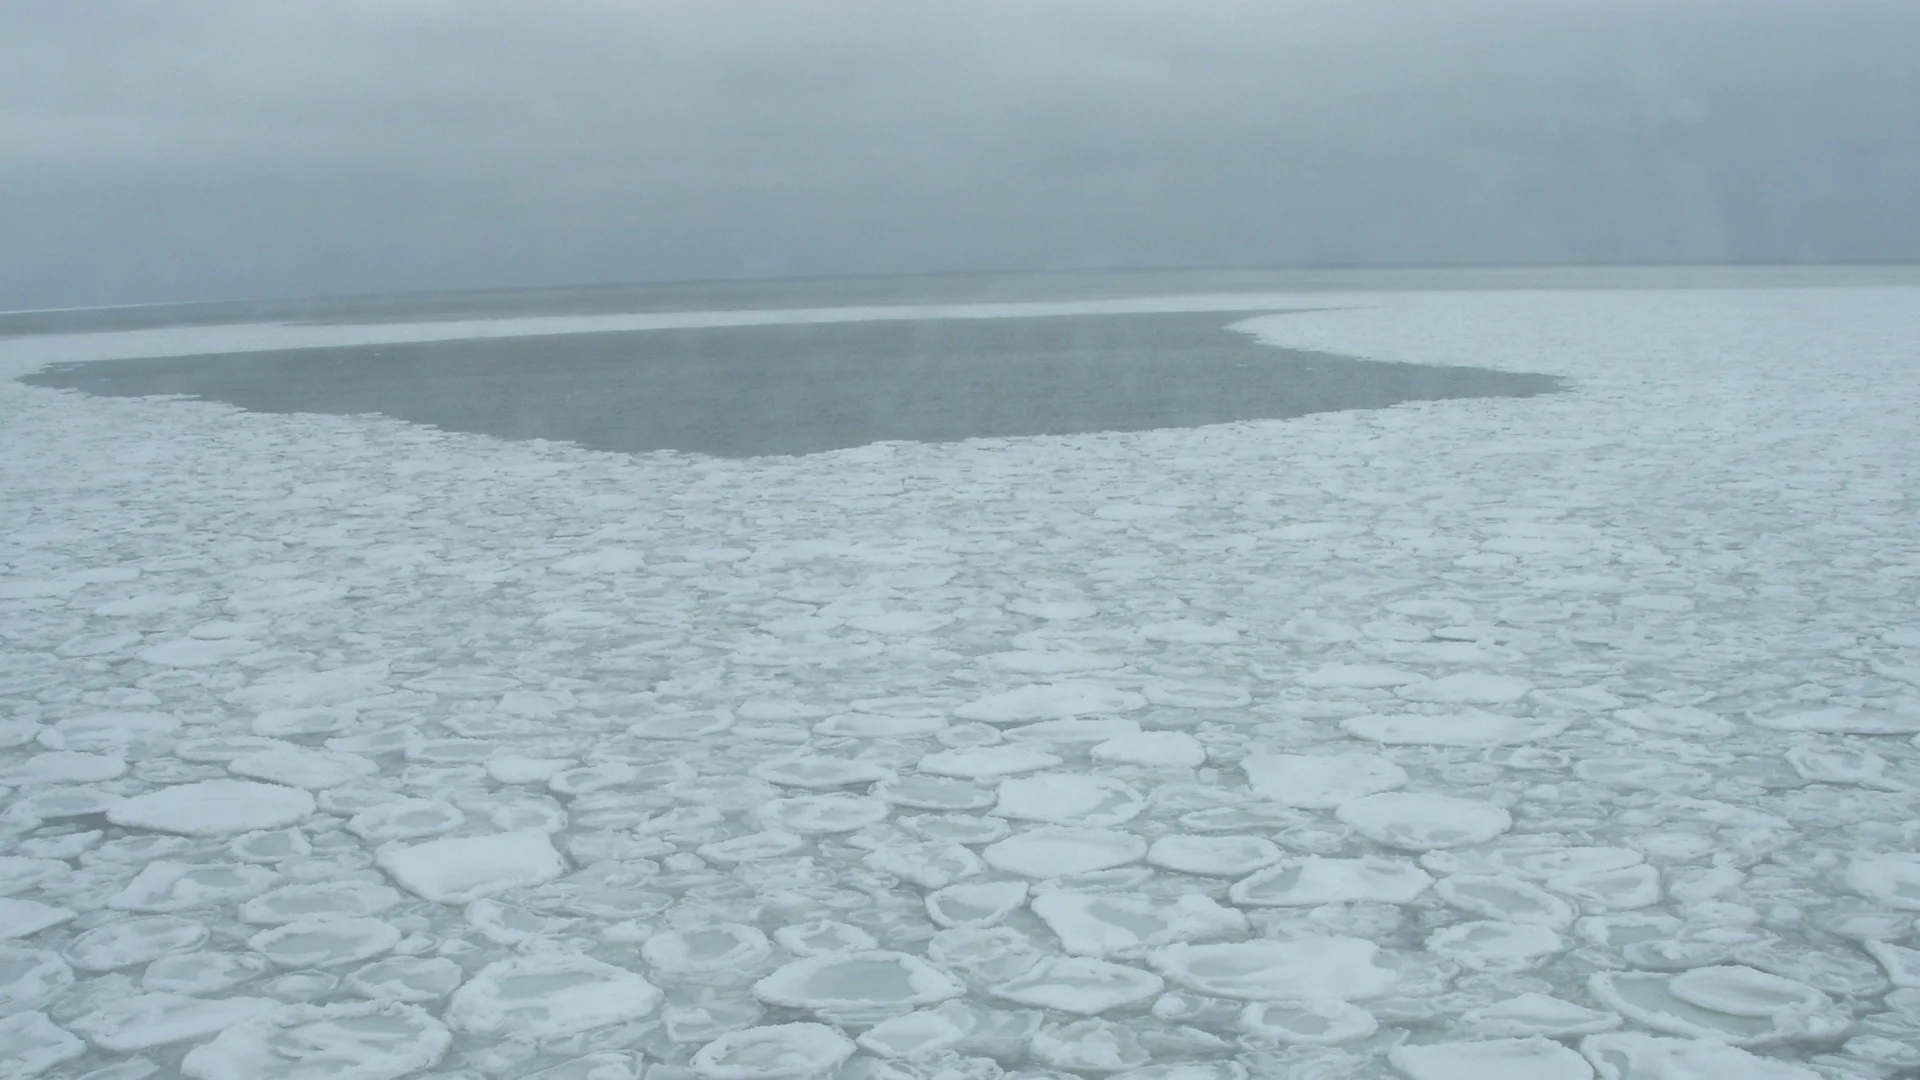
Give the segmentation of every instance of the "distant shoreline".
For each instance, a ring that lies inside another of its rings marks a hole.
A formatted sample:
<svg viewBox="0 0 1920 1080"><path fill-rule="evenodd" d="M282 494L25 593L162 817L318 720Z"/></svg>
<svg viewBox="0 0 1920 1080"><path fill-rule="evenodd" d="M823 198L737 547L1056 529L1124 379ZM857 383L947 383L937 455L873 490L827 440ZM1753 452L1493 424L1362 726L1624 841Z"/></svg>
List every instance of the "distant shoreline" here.
<svg viewBox="0 0 1920 1080"><path fill-rule="evenodd" d="M1553 266L1061 271L838 277L500 288L293 299L160 303L0 312L0 337L261 322L368 323L460 318L805 307L833 304L910 304L1088 300L1183 293L1816 287L1920 284L1920 264L1794 265Z"/></svg>

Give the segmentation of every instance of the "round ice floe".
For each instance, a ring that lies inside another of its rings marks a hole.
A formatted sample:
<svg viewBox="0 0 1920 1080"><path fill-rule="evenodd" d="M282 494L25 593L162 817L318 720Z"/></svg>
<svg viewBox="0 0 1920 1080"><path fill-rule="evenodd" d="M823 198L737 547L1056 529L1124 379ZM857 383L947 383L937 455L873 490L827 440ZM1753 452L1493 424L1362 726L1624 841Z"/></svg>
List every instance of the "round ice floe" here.
<svg viewBox="0 0 1920 1080"><path fill-rule="evenodd" d="M407 761L446 765L476 765L484 763L499 752L499 745L490 739L476 738L432 738L411 740L404 749Z"/></svg>
<svg viewBox="0 0 1920 1080"><path fill-rule="evenodd" d="M82 971L109 971L149 962L168 954L196 949L208 939L210 931L201 923L179 917L160 915L129 918L107 923L84 932L66 946L61 955L71 966Z"/></svg>
<svg viewBox="0 0 1920 1080"><path fill-rule="evenodd" d="M285 1003L297 1003L312 1002L333 994L340 984L339 976L324 971L310 970L290 972L268 980L260 986L265 994Z"/></svg>
<svg viewBox="0 0 1920 1080"><path fill-rule="evenodd" d="M1833 1007L1833 1001L1828 995L1806 984L1741 965L1724 965L1691 969L1675 976L1667 986L1674 997L1705 1009L1734 1015L1768 1017L1782 1011L1823 1012Z"/></svg>
<svg viewBox="0 0 1920 1080"><path fill-rule="evenodd" d="M377 773L379 768L373 761L352 753L296 747L291 749L263 751L234 758L227 763L228 771L239 776L313 790L338 786Z"/></svg>
<svg viewBox="0 0 1920 1080"><path fill-rule="evenodd" d="M108 821L125 828L136 828L189 835L227 835L280 828L300 822L315 812L314 796L299 788L241 780L209 780L164 788L117 802L107 810Z"/></svg>
<svg viewBox="0 0 1920 1080"><path fill-rule="evenodd" d="M1574 766L1574 774L1582 779L1616 788L1667 791L1695 790L1706 786L1714 780L1712 774L1703 769L1655 758L1606 757L1584 759Z"/></svg>
<svg viewBox="0 0 1920 1080"><path fill-rule="evenodd" d="M10 815L16 820L23 818L54 821L105 813L124 802L120 796L94 788L55 787L24 795L16 794L8 808Z"/></svg>
<svg viewBox="0 0 1920 1080"><path fill-rule="evenodd" d="M348 822L348 830L370 843L378 844L396 840L415 839L451 831L465 824L465 814L451 804L441 800L413 798L401 798L379 804L355 814Z"/></svg>
<svg viewBox="0 0 1920 1080"><path fill-rule="evenodd" d="M368 964L347 975L347 984L357 994L371 999L416 1004L439 1000L461 985L462 973L458 965L442 957L395 956Z"/></svg>
<svg viewBox="0 0 1920 1080"><path fill-rule="evenodd" d="M1130 711L1144 707L1148 702L1141 694L1095 682L1061 682L1023 687L989 696L960 707L954 714L964 719L1001 724Z"/></svg>
<svg viewBox="0 0 1920 1080"><path fill-rule="evenodd" d="M1244 707L1251 702L1251 693L1243 686L1222 681L1179 681L1163 680L1147 684L1142 690L1149 703L1163 707L1193 709L1235 709Z"/></svg>
<svg viewBox="0 0 1920 1080"><path fill-rule="evenodd" d="M1550 1039L1535 1037L1531 1038L1395 1046L1388 1052L1391 1063L1411 1080L1593 1080L1593 1068L1578 1053Z"/></svg>
<svg viewBox="0 0 1920 1080"><path fill-rule="evenodd" d="M892 716L853 712L830 716L814 725L813 730L817 735L856 738L914 738L936 733L947 726L945 715L925 716Z"/></svg>
<svg viewBox="0 0 1920 1080"><path fill-rule="evenodd" d="M1338 664L1321 667L1304 675L1297 680L1301 685L1315 689L1383 689L1423 682L1426 677L1404 669L1372 664Z"/></svg>
<svg viewBox="0 0 1920 1080"><path fill-rule="evenodd" d="M126 756L143 747L164 747L182 726L180 718L167 713L122 711L87 715L62 720L40 732L39 741L51 749Z"/></svg>
<svg viewBox="0 0 1920 1080"><path fill-rule="evenodd" d="M606 1025L638 1020L653 1012L662 999L659 990L636 973L581 955L545 951L490 963L453 993L445 1012L447 1023L458 1031L475 1035L537 1039L560 1038Z"/></svg>
<svg viewBox="0 0 1920 1080"><path fill-rule="evenodd" d="M952 1009L927 1009L888 1019L861 1034L856 1042L863 1049L882 1058L919 1058L951 1048L961 1042L973 1031L975 1024L968 1012Z"/></svg>
<svg viewBox="0 0 1920 1080"><path fill-rule="evenodd" d="M384 921L364 918L318 918L298 921L259 932L248 939L249 946L278 965L288 968L322 968L364 961L387 951L401 940L401 931Z"/></svg>
<svg viewBox="0 0 1920 1080"><path fill-rule="evenodd" d="M1135 834L1109 829L1058 827L1040 827L1016 834L989 846L983 852L984 861L994 869L1027 877L1044 879L1109 869L1138 861L1146 854L1147 842Z"/></svg>
<svg viewBox="0 0 1920 1080"><path fill-rule="evenodd" d="M1421 851L1482 843L1506 831L1513 824L1510 814L1499 806L1432 794L1385 793L1372 795L1342 803L1335 812L1338 819L1369 838L1384 845Z"/></svg>
<svg viewBox="0 0 1920 1080"><path fill-rule="evenodd" d="M1102 1019L1087 1019L1064 1024L1046 1024L1033 1034L1028 1043L1029 1054L1038 1063L1056 1069L1081 1073L1106 1074L1143 1067L1151 1061L1151 1053L1142 1045L1129 1026Z"/></svg>
<svg viewBox="0 0 1920 1080"><path fill-rule="evenodd" d="M1113 777L1072 773L1049 773L1003 780L1000 784L994 814L1011 819L1040 821L1054 824L1105 827L1122 824L1139 815L1146 808L1145 798L1133 787Z"/></svg>
<svg viewBox="0 0 1920 1080"><path fill-rule="evenodd" d="M252 732L258 736L285 738L333 734L349 729L358 717L358 710L343 706L318 706L316 707L268 710L256 716L251 725Z"/></svg>
<svg viewBox="0 0 1920 1080"><path fill-rule="evenodd" d="M1862 943L1863 947L1885 969L1888 979L1897 987L1909 990L1920 989L1920 949L1912 949L1877 940L1870 940Z"/></svg>
<svg viewBox="0 0 1920 1080"><path fill-rule="evenodd" d="M1031 675L1055 676L1116 669L1124 666L1127 662L1124 656L1057 649L1048 651L1026 650L997 653L979 657L978 662L987 667Z"/></svg>
<svg viewBox="0 0 1920 1080"><path fill-rule="evenodd" d="M115 779L127 771L127 762L121 756L65 751L56 751L32 755L11 764L0 772L0 782L26 787L47 784L91 783Z"/></svg>
<svg viewBox="0 0 1920 1080"><path fill-rule="evenodd" d="M840 793L829 793L776 800L763 806L757 814L771 828L804 835L850 832L884 820L892 810L890 804L881 798Z"/></svg>
<svg viewBox="0 0 1920 1080"><path fill-rule="evenodd" d="M141 976L141 986L146 991L198 995L216 994L260 977L271 970L271 964L262 957L246 954L211 952L172 953L151 962Z"/></svg>
<svg viewBox="0 0 1920 1080"><path fill-rule="evenodd" d="M1636 729L1660 735L1673 735L1708 738L1721 738L1733 734L1735 727L1733 723L1716 714L1692 707L1656 707L1617 710L1613 715L1616 719Z"/></svg>
<svg viewBox="0 0 1920 1080"><path fill-rule="evenodd" d="M1193 620L1174 620L1147 624L1140 627L1141 636L1147 640L1173 644L1212 645L1232 644L1240 639L1240 632L1232 627L1218 624L1211 624Z"/></svg>
<svg viewBox="0 0 1920 1080"><path fill-rule="evenodd" d="M156 666L193 669L221 665L259 651L264 647L258 642L242 638L219 638L205 640L186 638L160 642L139 650L135 655L142 661Z"/></svg>
<svg viewBox="0 0 1920 1080"><path fill-rule="evenodd" d="M1853 859L1844 875L1847 885L1858 893L1897 910L1920 911L1920 853L1898 853Z"/></svg>
<svg viewBox="0 0 1920 1080"><path fill-rule="evenodd" d="M42 1008L74 985L72 968L54 952L0 945L0 1017Z"/></svg>
<svg viewBox="0 0 1920 1080"><path fill-rule="evenodd" d="M1281 849L1271 841L1256 836L1173 834L1156 839L1146 854L1149 864L1180 873L1218 877L1238 877L1274 863L1282 857Z"/></svg>
<svg viewBox="0 0 1920 1080"><path fill-rule="evenodd" d="M0 938L24 938L73 919L77 913L68 908L28 900L0 897Z"/></svg>
<svg viewBox="0 0 1920 1080"><path fill-rule="evenodd" d="M58 859L6 855L0 857L0 896L11 895L70 877L73 870L67 863Z"/></svg>
<svg viewBox="0 0 1920 1080"><path fill-rule="evenodd" d="M387 693L388 664L383 661L316 672L276 674L266 676L251 685L227 694L225 700L234 705L259 711L277 708L294 708L338 704Z"/></svg>
<svg viewBox="0 0 1920 1080"><path fill-rule="evenodd" d="M1478 920L1444 928L1429 936L1425 944L1428 951L1476 970L1512 971L1531 967L1547 957L1564 950L1565 944L1553 929L1538 925Z"/></svg>
<svg viewBox="0 0 1920 1080"><path fill-rule="evenodd" d="M1050 768L1062 764L1062 758L1034 748L1009 745L999 745L937 751L924 755L915 767L924 773L966 779L975 779L1004 776Z"/></svg>
<svg viewBox="0 0 1920 1080"><path fill-rule="evenodd" d="M809 1080L830 1075L856 1051L855 1044L834 1028L813 1022L755 1027L727 1034L701 1048L691 1057L691 1070L707 1080Z"/></svg>
<svg viewBox="0 0 1920 1080"><path fill-rule="evenodd" d="M629 762L609 760L556 772L548 778L547 785L554 793L573 796L620 787L633 783L639 775L638 769Z"/></svg>
<svg viewBox="0 0 1920 1080"><path fill-rule="evenodd" d="M1854 707L1815 706L1749 714L1751 722L1759 727L1783 731L1868 735L1904 735L1920 732L1920 713L1905 714Z"/></svg>
<svg viewBox="0 0 1920 1080"><path fill-rule="evenodd" d="M893 778L893 771L871 762L857 760L809 755L761 763L750 770L750 775L780 786L817 790L823 790L866 785Z"/></svg>
<svg viewBox="0 0 1920 1080"><path fill-rule="evenodd" d="M467 923L482 936L498 944L520 946L539 940L566 927L571 921L563 917L543 915L525 908L491 899L480 899L466 905L464 912Z"/></svg>
<svg viewBox="0 0 1920 1080"><path fill-rule="evenodd" d="M1349 1002L1333 998L1310 1000L1259 1002L1248 1005L1239 1016L1242 1030L1258 1039L1289 1045L1331 1045L1365 1038L1378 1030L1378 1021L1370 1012Z"/></svg>
<svg viewBox="0 0 1920 1080"><path fill-rule="evenodd" d="M1785 758L1801 778L1816 783L1857 784L1877 785L1884 782L1882 776L1889 763L1883 758L1864 746L1836 744L1808 743L1791 748Z"/></svg>
<svg viewBox="0 0 1920 1080"><path fill-rule="evenodd" d="M347 880L322 882L285 886L249 900L239 907L239 916L246 922L262 925L280 925L304 919L327 917L362 917L376 914L400 903L401 895L390 887L372 882Z"/></svg>
<svg viewBox="0 0 1920 1080"><path fill-rule="evenodd" d="M928 894L925 906L932 920L942 928L994 926L1026 902L1030 887L1022 882L995 882L952 885Z"/></svg>
<svg viewBox="0 0 1920 1080"><path fill-rule="evenodd" d="M296 744L273 738L245 735L231 735L182 740L174 748L174 755L184 761L199 763L217 763L222 764L245 755L273 750L297 749Z"/></svg>
<svg viewBox="0 0 1920 1080"><path fill-rule="evenodd" d="M1173 731L1152 731L1116 737L1094 745L1089 753L1094 761L1110 764L1132 765L1151 769L1191 769L1204 764L1208 758L1205 746L1191 735Z"/></svg>
<svg viewBox="0 0 1920 1080"><path fill-rule="evenodd" d="M847 619L847 624L855 629L874 634L890 636L911 636L931 633L953 623L954 617L945 613L932 611L889 611L853 616Z"/></svg>
<svg viewBox="0 0 1920 1080"><path fill-rule="evenodd" d="M83 1056L88 1050L87 1044L52 1021L46 1014L36 1011L7 1016L0 1021L0 1052L5 1052L10 1076L28 1077L38 1075L61 1064Z"/></svg>
<svg viewBox="0 0 1920 1080"><path fill-rule="evenodd" d="M1088 618L1098 612L1098 606L1091 602L1082 600L1056 600L1052 601L1024 598L1018 598L1008 602L1006 606L1009 611L1051 621L1067 621Z"/></svg>
<svg viewBox="0 0 1920 1080"><path fill-rule="evenodd" d="M146 865L132 881L107 899L107 906L118 910L155 913L174 912L246 899L256 895L279 881L279 874L259 866L231 863L191 864L157 860Z"/></svg>
<svg viewBox="0 0 1920 1080"><path fill-rule="evenodd" d="M819 706L787 698L762 697L745 700L734 710L738 718L757 723L779 723L815 719L826 715L829 710Z"/></svg>
<svg viewBox="0 0 1920 1080"><path fill-rule="evenodd" d="M1566 876L1600 875L1635 867L1644 862L1644 855L1630 848L1593 846L1556 846L1552 847L1517 847L1491 850L1484 853L1484 860L1497 871L1508 872L1530 879L1550 879ZM1429 855L1423 861L1448 857Z"/></svg>
<svg viewBox="0 0 1920 1080"><path fill-rule="evenodd" d="M324 744L329 749L362 754L375 754L402 753L422 738L416 726L405 724L397 724L392 726L368 728L327 739Z"/></svg>
<svg viewBox="0 0 1920 1080"><path fill-rule="evenodd" d="M407 847L389 844L376 852L376 862L404 888L424 898L441 903L463 904L512 889L539 884L559 876L567 870L563 859L553 847L549 834L537 828L487 835L433 840Z"/></svg>
<svg viewBox="0 0 1920 1080"><path fill-rule="evenodd" d="M1153 967L1174 982L1198 992L1221 997L1263 1001L1329 998L1354 999L1376 996L1390 991L1397 981L1396 972L1377 963L1378 947L1371 942L1345 936L1278 941L1262 939L1222 944L1177 944L1154 950L1147 958Z"/></svg>
<svg viewBox="0 0 1920 1080"><path fill-rule="evenodd" d="M869 868L898 877L922 888L938 889L958 880L978 874L983 868L981 860L967 848L959 844L940 841L883 846L871 852L862 861Z"/></svg>
<svg viewBox="0 0 1920 1080"><path fill-rule="evenodd" d="M1350 800L1403 787L1409 778L1404 770L1387 758L1373 754L1346 753L1322 755L1254 754L1240 762L1254 792L1263 798L1288 806L1328 810Z"/></svg>
<svg viewBox="0 0 1920 1080"><path fill-rule="evenodd" d="M395 1003L366 1002L313 1006L288 1006L225 1029L211 1042L190 1050L181 1066L184 1075L200 1080L392 1080L437 1065L451 1044L451 1035L441 1022L413 1006Z"/></svg>
<svg viewBox="0 0 1920 1080"><path fill-rule="evenodd" d="M1191 893L1171 900L1142 895L1077 893L1065 891L1045 891L1034 897L1030 907L1059 939L1066 953L1104 958L1142 954L1146 949L1179 942L1242 935L1249 931L1246 916L1237 910L1222 907L1206 896Z"/></svg>
<svg viewBox="0 0 1920 1080"><path fill-rule="evenodd" d="M188 855L203 850L201 845L185 837L166 835L148 834L123 836L93 845L86 851L88 862L98 866L129 868L143 865L154 860Z"/></svg>
<svg viewBox="0 0 1920 1080"><path fill-rule="evenodd" d="M994 804L995 798L993 791L961 780L924 775L910 775L875 785L872 795L892 805L931 810L966 810L981 809Z"/></svg>
<svg viewBox="0 0 1920 1080"><path fill-rule="evenodd" d="M758 967L772 955L772 945L764 933L750 926L731 923L719 923L692 929L666 931L652 936L642 945L642 956L656 971L676 976L712 974L718 972L744 973Z"/></svg>
<svg viewBox="0 0 1920 1080"><path fill-rule="evenodd" d="M870 950L802 958L786 965L754 984L753 996L769 1004L829 1013L869 1014L878 1011L904 1011L958 996L964 988L944 973L911 954L881 950Z"/></svg>
<svg viewBox="0 0 1920 1080"><path fill-rule="evenodd" d="M953 707L953 701L944 698L924 696L888 696L856 699L849 704L854 712L878 716L924 718L947 716Z"/></svg>
<svg viewBox="0 0 1920 1080"><path fill-rule="evenodd" d="M1595 713L1608 711L1622 707L1624 700L1598 686L1569 688L1536 689L1532 693L1532 700L1539 706L1555 710L1585 713Z"/></svg>
<svg viewBox="0 0 1920 1080"><path fill-rule="evenodd" d="M1498 875L1454 875L1441 880L1435 887L1436 895L1452 906L1489 919L1564 929L1572 925L1575 911L1567 901L1517 877Z"/></svg>
<svg viewBox="0 0 1920 1080"><path fill-rule="evenodd" d="M736 717L725 709L710 712L661 714L638 721L627 728L627 734L637 738L660 740L680 740L705 738L725 731L733 726Z"/></svg>
<svg viewBox="0 0 1920 1080"><path fill-rule="evenodd" d="M725 865L730 864L752 862L789 855L803 848L808 843L805 839L792 833L776 830L767 830L702 845L695 850L705 860Z"/></svg>
<svg viewBox="0 0 1920 1080"><path fill-rule="evenodd" d="M1009 835L1011 828L1006 819L960 814L916 815L902 818L895 822L908 831L927 840L974 845L991 843Z"/></svg>
<svg viewBox="0 0 1920 1080"><path fill-rule="evenodd" d="M1618 1014L1592 1009L1557 998L1536 993L1525 993L1503 1001L1467 1011L1460 1017L1463 1030L1479 1036L1494 1038L1521 1038L1533 1036L1565 1037L1603 1032L1619 1027L1622 1021Z"/></svg>
<svg viewBox="0 0 1920 1080"><path fill-rule="evenodd" d="M1307 857L1285 861L1235 883L1228 892L1233 903L1251 906L1318 906L1323 904L1369 902L1398 904L1411 902L1431 885L1434 879L1408 860L1374 857L1347 859Z"/></svg>
<svg viewBox="0 0 1920 1080"><path fill-rule="evenodd" d="M1432 703L1473 705L1486 704L1504 704L1520 700L1532 689L1532 684L1525 679L1477 672L1461 672L1430 680L1400 686L1395 689L1396 695L1406 700Z"/></svg>
<svg viewBox="0 0 1920 1080"><path fill-rule="evenodd" d="M1611 1032L1589 1036L1581 1042L1581 1052L1598 1070L1599 1080L1636 1080L1641 1077L1668 1078L1723 1078L1745 1080L1821 1080L1824 1075L1804 1065L1756 1056L1745 1050L1714 1040L1664 1038L1626 1032Z"/></svg>
<svg viewBox="0 0 1920 1080"><path fill-rule="evenodd" d="M1342 729L1352 736L1388 745L1417 745L1473 747L1520 744L1553 737L1566 730L1566 722L1547 718L1522 718L1477 711L1446 714L1372 714L1350 717L1340 722Z"/></svg>
<svg viewBox="0 0 1920 1080"><path fill-rule="evenodd" d="M780 946L797 956L806 957L871 950L877 948L877 942L868 932L849 924L832 920L819 919L782 927L774 932L774 938Z"/></svg>
<svg viewBox="0 0 1920 1080"><path fill-rule="evenodd" d="M69 1020L70 1026L101 1049L121 1053L143 1050L171 1043L201 1039L273 1009L276 1003L265 998L239 997L205 999L165 992L96 995L88 1004L89 1010Z"/></svg>
<svg viewBox="0 0 1920 1080"><path fill-rule="evenodd" d="M1143 1001L1160 993L1166 985L1161 977L1141 969L1088 957L1046 957L1028 967L1018 975L988 988L993 996L1020 1004L1083 1015L1092 1015Z"/></svg>
<svg viewBox="0 0 1920 1080"><path fill-rule="evenodd" d="M1593 872L1562 874L1547 879L1547 884L1555 891L1581 903L1590 911L1623 911L1646 907L1659 902L1662 896L1659 873L1653 866L1636 865L1623 868Z"/></svg>
<svg viewBox="0 0 1920 1080"><path fill-rule="evenodd" d="M296 828L252 832L235 837L227 844L227 851L232 857L249 863L272 864L292 859L301 859L311 854L311 843L305 834Z"/></svg>
<svg viewBox="0 0 1920 1080"><path fill-rule="evenodd" d="M1798 1037L1821 1039L1837 1036L1850 1025L1849 1017L1822 1009L1798 1010L1788 1007L1769 1014L1723 1012L1696 1004L1673 993L1674 977L1657 973L1618 971L1596 973L1589 979L1589 989L1599 1003L1642 1026L1657 1031L1694 1038L1715 1039L1730 1045L1760 1045ZM1734 1003L1772 999L1788 1000L1797 996L1782 988L1743 976L1709 976L1696 986L1697 995L1713 1000L1723 997Z"/></svg>

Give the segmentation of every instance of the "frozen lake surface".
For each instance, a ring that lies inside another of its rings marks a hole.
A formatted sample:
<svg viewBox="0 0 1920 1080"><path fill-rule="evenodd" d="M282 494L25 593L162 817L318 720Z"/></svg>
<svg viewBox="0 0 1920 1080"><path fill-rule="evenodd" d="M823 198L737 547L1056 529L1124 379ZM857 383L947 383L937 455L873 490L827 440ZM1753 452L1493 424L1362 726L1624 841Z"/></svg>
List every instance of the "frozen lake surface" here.
<svg viewBox="0 0 1920 1080"><path fill-rule="evenodd" d="M1893 1078L1920 1070L1920 505L1920 289L1898 288L1306 295L1240 328L1282 349L1565 379L1566 393L1447 400L1192 428L877 445L782 459L625 454L432 429L385 416L256 413L213 402L61 393L14 380L51 362L220 351L207 340L287 346L307 329L225 328L0 341L0 1052L0 1076L445 1077L983 1080L1005 1073L1178 1080ZM425 340L403 325L356 340Z"/></svg>

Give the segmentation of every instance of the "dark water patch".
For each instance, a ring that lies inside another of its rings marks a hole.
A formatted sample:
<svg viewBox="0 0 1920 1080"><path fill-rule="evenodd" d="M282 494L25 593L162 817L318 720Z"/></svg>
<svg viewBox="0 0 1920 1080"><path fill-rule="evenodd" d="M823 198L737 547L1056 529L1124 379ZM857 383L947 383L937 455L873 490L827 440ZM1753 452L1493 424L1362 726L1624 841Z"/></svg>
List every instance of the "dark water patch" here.
<svg viewBox="0 0 1920 1080"><path fill-rule="evenodd" d="M22 381L107 396L188 395L265 413L382 414L444 429L506 438L568 440L594 449L629 452L675 450L729 457L810 453L893 440L928 442L1187 427L1453 398L1531 396L1563 388L1555 377L1467 368L1400 364L1273 348L1224 327L1222 316L1182 314L860 323L605 333L305 349L56 365Z"/></svg>

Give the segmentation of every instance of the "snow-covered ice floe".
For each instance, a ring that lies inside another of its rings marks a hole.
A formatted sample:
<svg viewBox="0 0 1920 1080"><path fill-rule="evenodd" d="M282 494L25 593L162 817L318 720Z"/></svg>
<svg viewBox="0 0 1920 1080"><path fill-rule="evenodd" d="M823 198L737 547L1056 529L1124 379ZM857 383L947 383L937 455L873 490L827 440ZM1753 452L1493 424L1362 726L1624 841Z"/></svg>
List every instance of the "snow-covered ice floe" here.
<svg viewBox="0 0 1920 1080"><path fill-rule="evenodd" d="M1139 310L1214 311L1272 345L1409 363L1482 366L1563 376L1561 395L1436 402L1191 430L869 447L799 458L632 457L414 428L385 418L251 414L197 401L96 398L0 383L0 1077L572 1080L922 1080L1068 1073L1142 1080L1893 1078L1920 1068L1920 531L1915 531L1920 292L1898 288L1199 298L1116 305L644 316L405 327L206 328L0 341L0 376L59 360L599 329Z"/></svg>

